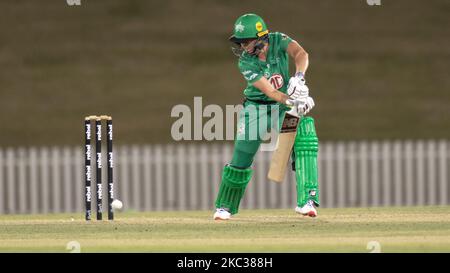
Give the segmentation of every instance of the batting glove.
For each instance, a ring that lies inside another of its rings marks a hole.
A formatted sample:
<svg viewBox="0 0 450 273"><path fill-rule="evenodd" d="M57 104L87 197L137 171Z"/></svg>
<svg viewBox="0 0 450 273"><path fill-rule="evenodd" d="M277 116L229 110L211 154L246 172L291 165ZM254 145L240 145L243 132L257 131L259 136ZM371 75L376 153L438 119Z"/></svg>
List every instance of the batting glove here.
<svg viewBox="0 0 450 273"><path fill-rule="evenodd" d="M303 97L308 97L309 95L309 88L306 86L305 81L303 74L303 73L299 72L293 77L291 77L288 84L287 93L292 99L295 99Z"/></svg>
<svg viewBox="0 0 450 273"><path fill-rule="evenodd" d="M286 101L287 106L291 106L291 111L290 109L289 113L295 116L301 116L305 115L310 112L315 105L314 101L312 97L306 96L308 97L304 97L297 99L290 99Z"/></svg>

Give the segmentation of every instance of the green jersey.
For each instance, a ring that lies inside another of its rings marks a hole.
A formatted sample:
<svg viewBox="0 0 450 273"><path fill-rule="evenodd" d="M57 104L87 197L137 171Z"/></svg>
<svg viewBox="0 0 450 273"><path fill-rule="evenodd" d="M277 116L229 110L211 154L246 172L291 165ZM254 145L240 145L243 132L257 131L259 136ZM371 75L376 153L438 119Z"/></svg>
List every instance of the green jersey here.
<svg viewBox="0 0 450 273"><path fill-rule="evenodd" d="M289 60L287 52L287 48L292 39L283 33L275 32L273 33L269 33L269 50L266 57L266 61L259 60L257 56L253 56L245 52L240 57L238 66L240 70L247 82L247 86L244 91L245 97L251 100L274 101L268 97L260 90L253 86L253 83L265 76L274 88L286 94L287 85L289 80Z"/></svg>

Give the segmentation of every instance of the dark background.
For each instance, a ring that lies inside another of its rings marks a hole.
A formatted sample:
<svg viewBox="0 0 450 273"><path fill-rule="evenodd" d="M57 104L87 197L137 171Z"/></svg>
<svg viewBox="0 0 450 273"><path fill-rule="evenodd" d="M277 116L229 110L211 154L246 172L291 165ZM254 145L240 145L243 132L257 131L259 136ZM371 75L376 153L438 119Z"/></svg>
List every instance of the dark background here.
<svg viewBox="0 0 450 273"><path fill-rule="evenodd" d="M296 39L309 53L310 65L307 75L307 83L317 105L311 113L315 120L320 140L427 139L449 138L450 130L449 104L450 100L450 2L442 0L423 1L415 0L381 1L381 6L368 6L365 0L334 1L330 0L310 1L209 1L81 0L81 6L68 6L65 0L1 0L0 8L0 146L69 145L81 145L83 138L83 117L92 114L108 114L114 117L116 143L165 143L173 141L170 134L171 125L177 119L169 117L172 107L178 104L193 105L193 96L203 96L203 104L241 104L245 82L238 70L227 39L232 31L235 20L244 13L253 12L263 17L271 31L281 31Z"/></svg>

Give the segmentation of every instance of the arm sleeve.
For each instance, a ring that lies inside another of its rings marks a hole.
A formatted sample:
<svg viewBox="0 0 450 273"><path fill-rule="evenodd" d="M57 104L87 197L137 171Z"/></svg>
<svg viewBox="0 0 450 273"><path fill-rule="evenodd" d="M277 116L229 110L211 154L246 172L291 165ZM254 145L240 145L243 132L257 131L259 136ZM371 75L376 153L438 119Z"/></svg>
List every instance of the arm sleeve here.
<svg viewBox="0 0 450 273"><path fill-rule="evenodd" d="M289 44L292 40L292 38L291 38L285 34L281 33L280 34L280 48L284 51L286 51Z"/></svg>
<svg viewBox="0 0 450 273"><path fill-rule="evenodd" d="M252 84L261 78L263 75L262 71L256 66L245 62L239 62L239 69L242 74L247 82L250 84Z"/></svg>

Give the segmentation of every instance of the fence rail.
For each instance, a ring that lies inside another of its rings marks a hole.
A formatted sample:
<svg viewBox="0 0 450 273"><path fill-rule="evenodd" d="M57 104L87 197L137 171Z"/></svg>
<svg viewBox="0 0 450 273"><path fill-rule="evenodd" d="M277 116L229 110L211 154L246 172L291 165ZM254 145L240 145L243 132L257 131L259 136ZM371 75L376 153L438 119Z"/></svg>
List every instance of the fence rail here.
<svg viewBox="0 0 450 273"><path fill-rule="evenodd" d="M430 141L334 142L321 142L319 153L319 178L321 206L326 207L370 206L449 205L450 195L448 184L450 155L450 142L446 140L428 140ZM222 168L231 158L232 146L228 144L198 145L181 145L170 145L119 146L115 148L114 176L115 196L124 202L124 209L137 210L188 210L213 209L215 197L219 187ZM83 152L82 147L41 147L35 148L0 149L0 214L31 213L84 212L84 185ZM242 203L242 208L293 208L296 204L296 190L294 173L290 170L285 182L280 184L270 182L266 179L271 152L259 152L255 158L254 173ZM103 192L106 192L106 181L103 181Z"/></svg>

